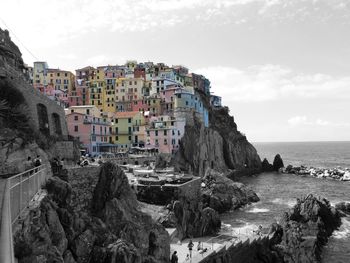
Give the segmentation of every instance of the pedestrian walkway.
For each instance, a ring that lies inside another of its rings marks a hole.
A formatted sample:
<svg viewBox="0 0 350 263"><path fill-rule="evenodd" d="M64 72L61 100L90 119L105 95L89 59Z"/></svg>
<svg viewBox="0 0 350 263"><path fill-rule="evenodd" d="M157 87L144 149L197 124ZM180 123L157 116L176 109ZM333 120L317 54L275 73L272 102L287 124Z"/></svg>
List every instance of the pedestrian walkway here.
<svg viewBox="0 0 350 263"><path fill-rule="evenodd" d="M248 239L252 241L253 240L263 236L264 235L257 235L254 229L248 230L245 227L240 230L231 231L233 232L230 235L224 234L212 237L202 237L190 239L187 239L180 241L177 239L172 240L171 245L171 254L175 251L177 251L178 259L178 263L198 263L205 258L216 251L218 251L226 246L227 247L240 242L244 243ZM188 245L191 239L194 244L192 252L192 258L186 259L189 253ZM198 245L198 242L201 242L200 250L197 249Z"/></svg>

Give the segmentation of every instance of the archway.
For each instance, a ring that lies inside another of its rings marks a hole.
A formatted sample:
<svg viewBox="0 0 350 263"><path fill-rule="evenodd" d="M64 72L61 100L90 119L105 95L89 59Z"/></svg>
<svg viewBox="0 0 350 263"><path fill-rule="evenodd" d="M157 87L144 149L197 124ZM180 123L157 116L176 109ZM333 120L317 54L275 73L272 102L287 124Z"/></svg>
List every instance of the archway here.
<svg viewBox="0 0 350 263"><path fill-rule="evenodd" d="M54 125L54 132L58 135L62 135L62 131L60 117L57 113L53 113L52 116L53 121Z"/></svg>
<svg viewBox="0 0 350 263"><path fill-rule="evenodd" d="M39 128L40 132L41 132L46 135L50 135L49 122L47 111L46 105L39 103L38 105L37 103L38 120L39 124Z"/></svg>

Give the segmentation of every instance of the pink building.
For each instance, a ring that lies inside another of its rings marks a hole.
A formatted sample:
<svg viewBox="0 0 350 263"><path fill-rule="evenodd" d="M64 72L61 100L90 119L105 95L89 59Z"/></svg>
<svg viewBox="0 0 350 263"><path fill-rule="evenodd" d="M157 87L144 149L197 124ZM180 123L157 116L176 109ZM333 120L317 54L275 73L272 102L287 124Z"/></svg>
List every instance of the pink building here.
<svg viewBox="0 0 350 263"><path fill-rule="evenodd" d="M149 106L148 105L144 99L141 99L137 100L133 100L131 104L131 111L142 111L144 112L149 110Z"/></svg>
<svg viewBox="0 0 350 263"><path fill-rule="evenodd" d="M69 135L70 135L78 139L81 143L86 152L92 155L92 156L100 154L102 152L110 152L114 146L113 144L110 144L110 130L111 124L110 122L98 117L93 117L93 116L75 112L71 112L66 115L66 119L68 128Z"/></svg>
<svg viewBox="0 0 350 263"><path fill-rule="evenodd" d="M154 148L158 149L158 152L163 153L173 153L177 151L179 147L180 140L184 134L185 128L185 119L177 119L170 116L163 115L161 116L151 118L149 128L146 129L147 137L146 148Z"/></svg>
<svg viewBox="0 0 350 263"><path fill-rule="evenodd" d="M39 84L35 84L33 87L38 90L52 100L56 101L59 105L65 108L66 107L68 107L68 96L67 92L59 89L56 89L54 85L52 84L44 85L46 86Z"/></svg>
<svg viewBox="0 0 350 263"><path fill-rule="evenodd" d="M89 105L90 102L89 97L89 90L88 86L83 82L85 81L77 82L75 90L70 91L68 94L68 102L69 106L74 106ZM80 85L78 84L81 83Z"/></svg>

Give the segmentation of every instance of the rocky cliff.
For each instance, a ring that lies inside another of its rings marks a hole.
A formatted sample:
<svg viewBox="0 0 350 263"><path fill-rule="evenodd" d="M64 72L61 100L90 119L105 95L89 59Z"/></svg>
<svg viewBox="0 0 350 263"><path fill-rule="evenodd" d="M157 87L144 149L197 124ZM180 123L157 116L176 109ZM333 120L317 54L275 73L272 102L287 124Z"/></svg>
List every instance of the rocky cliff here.
<svg viewBox="0 0 350 263"><path fill-rule="evenodd" d="M261 161L255 148L249 143L244 135L237 130L237 126L232 116L230 116L227 108L223 107L217 108L213 108L209 106L209 128L207 128L193 115L193 123L186 125L184 136L181 141L179 150L174 157L172 161L178 170L188 171L200 176L204 175L206 170L209 168L219 171L233 170L251 173L260 171L261 167Z"/></svg>
<svg viewBox="0 0 350 263"><path fill-rule="evenodd" d="M119 167L107 163L100 169L83 174L74 173L74 177L69 175L69 180L74 181L73 185L56 177L49 180L46 186L48 194L36 208L30 210L29 214L22 223L14 238L15 255L20 262L57 262L72 263L76 262L117 263L168 262L170 253L169 236L165 229L139 210L135 194L131 190L125 175Z"/></svg>
<svg viewBox="0 0 350 263"><path fill-rule="evenodd" d="M202 192L202 200L204 207L208 207L212 208L220 213L222 213L231 209L236 209L253 202L257 202L260 200L256 193L251 189L247 186L241 183L233 181L229 179L224 175L214 170L208 169L203 179Z"/></svg>
<svg viewBox="0 0 350 263"><path fill-rule="evenodd" d="M281 242L275 247L283 259L283 262L291 263L292 262L321 262L321 254L323 247L327 243L328 239L332 232L340 226L341 222L340 215L337 209L333 208L326 199L318 198L310 194L302 199L298 199L296 204L290 212L286 212L282 217L280 225L281 225Z"/></svg>
<svg viewBox="0 0 350 263"><path fill-rule="evenodd" d="M289 211L284 214L281 219L280 225L276 223L272 224L269 232L269 236L242 243L228 245L224 248L212 254L203 261L203 263L213 263L217 262L228 263L232 262L239 263L312 263L320 262L322 249L332 232L340 226L340 218L338 210L332 208L327 200L308 195L307 197L297 200L297 204Z"/></svg>

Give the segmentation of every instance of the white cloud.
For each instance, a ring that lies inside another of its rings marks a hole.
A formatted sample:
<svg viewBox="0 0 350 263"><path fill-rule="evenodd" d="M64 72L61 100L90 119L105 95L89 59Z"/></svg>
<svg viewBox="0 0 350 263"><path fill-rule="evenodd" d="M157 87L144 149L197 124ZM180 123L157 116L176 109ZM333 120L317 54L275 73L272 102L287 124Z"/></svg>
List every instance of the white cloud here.
<svg viewBox="0 0 350 263"><path fill-rule="evenodd" d="M268 65L258 65L249 67L243 70L235 68L218 66L199 69L195 71L204 75L210 79L212 86L214 92L221 94L226 99L230 101L240 101L247 102L280 100L294 98L295 100L300 99L317 99L321 98L330 99L341 99L350 98L350 76L342 77L335 77L323 74L303 74L292 70L292 69L278 65L266 64Z"/></svg>
<svg viewBox="0 0 350 263"><path fill-rule="evenodd" d="M295 116L289 119L288 120L288 124L292 125L293 126L301 125L310 124L308 121L306 116Z"/></svg>
<svg viewBox="0 0 350 263"><path fill-rule="evenodd" d="M333 122L325 120L319 118L315 120L311 120L306 116L296 116L289 118L287 121L289 125L294 126L306 126L304 125L313 126L324 126L343 127L350 127L350 123L342 122Z"/></svg>

